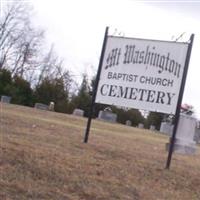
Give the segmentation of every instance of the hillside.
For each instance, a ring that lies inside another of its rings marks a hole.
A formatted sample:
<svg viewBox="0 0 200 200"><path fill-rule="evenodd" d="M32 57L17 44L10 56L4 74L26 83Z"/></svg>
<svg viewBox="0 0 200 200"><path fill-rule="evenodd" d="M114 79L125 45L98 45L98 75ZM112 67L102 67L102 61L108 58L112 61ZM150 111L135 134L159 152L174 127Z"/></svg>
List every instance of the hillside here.
<svg viewBox="0 0 200 200"><path fill-rule="evenodd" d="M87 119L70 115L38 110L26 107L7 104L0 104L0 200L118 200L200 200L200 152L199 147L195 156L186 156L174 154L170 171L165 169L167 154L165 150L165 144L168 140L168 137L154 132L116 124L112 124L99 121L93 120L88 144L83 144L83 138Z"/></svg>

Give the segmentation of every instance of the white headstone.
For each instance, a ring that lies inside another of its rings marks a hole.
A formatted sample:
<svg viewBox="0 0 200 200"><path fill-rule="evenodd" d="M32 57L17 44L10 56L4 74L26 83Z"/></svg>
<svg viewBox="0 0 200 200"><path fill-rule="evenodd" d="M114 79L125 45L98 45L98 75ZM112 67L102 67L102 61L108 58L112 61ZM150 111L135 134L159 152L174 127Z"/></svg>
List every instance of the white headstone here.
<svg viewBox="0 0 200 200"><path fill-rule="evenodd" d="M33 106L37 109L44 110L49 110L49 106L45 104L39 103L35 103L35 106Z"/></svg>
<svg viewBox="0 0 200 200"><path fill-rule="evenodd" d="M200 143L200 128L197 128L196 126L195 130L194 141L196 141L196 143Z"/></svg>
<svg viewBox="0 0 200 200"><path fill-rule="evenodd" d="M76 109L73 111L73 115L79 116L83 117L81 116L84 116L84 111L80 109Z"/></svg>
<svg viewBox="0 0 200 200"><path fill-rule="evenodd" d="M11 99L11 97L9 96L3 96L5 95L1 96L1 102L6 103L10 103Z"/></svg>
<svg viewBox="0 0 200 200"><path fill-rule="evenodd" d="M160 128L160 132L166 134L170 136L172 136L173 128L174 126L169 122L162 122Z"/></svg>
<svg viewBox="0 0 200 200"><path fill-rule="evenodd" d="M185 154L194 154L196 150L196 144L193 139L195 134L196 120L194 117L188 115L182 114L180 114L179 122L178 124L176 136L174 147L174 151L178 153Z"/></svg>
<svg viewBox="0 0 200 200"><path fill-rule="evenodd" d="M103 110L105 111L100 111L98 115L98 119L106 121L115 123L117 120L117 116L114 112L113 114L112 111L108 110Z"/></svg>
<svg viewBox="0 0 200 200"><path fill-rule="evenodd" d="M49 110L52 111L54 111L55 103L54 102L50 102L49 106Z"/></svg>
<svg viewBox="0 0 200 200"><path fill-rule="evenodd" d="M195 131L194 140L197 142L195 143L200 143L200 122L198 119L197 121Z"/></svg>
<svg viewBox="0 0 200 200"><path fill-rule="evenodd" d="M126 123L127 126L132 126L132 122L129 120L127 120Z"/></svg>
<svg viewBox="0 0 200 200"><path fill-rule="evenodd" d="M156 126L152 125L150 126L150 130L155 131L155 127Z"/></svg>
<svg viewBox="0 0 200 200"><path fill-rule="evenodd" d="M139 123L138 126L138 128L142 128L143 129L144 128L144 124L143 123Z"/></svg>

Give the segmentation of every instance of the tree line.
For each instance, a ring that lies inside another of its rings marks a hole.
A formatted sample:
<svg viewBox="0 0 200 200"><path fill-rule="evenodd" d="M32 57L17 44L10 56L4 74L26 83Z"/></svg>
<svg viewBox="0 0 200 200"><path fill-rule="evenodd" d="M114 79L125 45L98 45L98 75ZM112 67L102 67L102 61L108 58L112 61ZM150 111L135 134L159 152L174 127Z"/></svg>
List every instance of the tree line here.
<svg viewBox="0 0 200 200"><path fill-rule="evenodd" d="M33 106L37 102L48 104L52 101L55 103L55 111L71 114L75 108L83 109L85 117L88 117L91 101L91 94L93 90L95 80L95 76L90 83L86 74L82 74L82 84L78 85L70 71L65 68L64 61L57 56L53 44L47 51L45 47L45 31L34 26L31 20L31 14L33 10L30 6L19 1L18 3L10 4L6 5L3 10L2 16L0 19L0 96L3 95L11 96L11 103L29 106ZM124 124L127 120L131 121L133 126L137 126L140 123L144 123L146 127L154 124L158 130L163 116L163 114L150 113L146 119L139 110L133 109L127 109L111 106L112 111L118 115L117 121ZM100 110L105 109L109 105L96 104L93 115L93 117L97 117Z"/></svg>

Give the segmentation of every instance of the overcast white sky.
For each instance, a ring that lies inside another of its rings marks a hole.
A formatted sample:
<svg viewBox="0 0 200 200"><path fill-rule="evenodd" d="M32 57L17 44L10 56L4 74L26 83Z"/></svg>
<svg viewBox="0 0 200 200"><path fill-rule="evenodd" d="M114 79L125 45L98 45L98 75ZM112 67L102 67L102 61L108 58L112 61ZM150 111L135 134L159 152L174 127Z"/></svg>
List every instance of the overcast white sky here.
<svg viewBox="0 0 200 200"><path fill-rule="evenodd" d="M188 41L191 33L195 34L194 42L187 80L183 103L188 103L194 106L199 119L200 117L200 58L200 0L192 1L146 1L124 0L27 0L33 3L36 14L35 20L38 25L45 29L49 43L54 43L58 55L65 59L66 68L72 71L78 77L85 72L91 75L96 73L102 45L105 27L110 26L110 34L113 34L117 28L117 32L129 37L136 37L149 39L170 40L174 40L184 33L180 41Z"/></svg>

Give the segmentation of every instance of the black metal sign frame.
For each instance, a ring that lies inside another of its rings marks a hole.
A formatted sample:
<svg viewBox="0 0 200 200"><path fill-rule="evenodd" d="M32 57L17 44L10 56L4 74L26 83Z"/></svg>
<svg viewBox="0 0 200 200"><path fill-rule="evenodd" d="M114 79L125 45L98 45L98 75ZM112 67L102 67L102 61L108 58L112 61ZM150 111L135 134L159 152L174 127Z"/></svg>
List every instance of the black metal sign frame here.
<svg viewBox="0 0 200 200"><path fill-rule="evenodd" d="M171 161L174 148L175 141L178 124L180 112L182 101L184 91L187 75L190 59L193 43L194 38L194 34L193 33L190 37L190 41L188 45L187 53L185 63L181 85L179 92L178 102L177 103L175 116L173 133L170 142L169 151L167 160L166 165L166 169L169 169ZM89 115L87 123L86 131L85 132L84 143L87 143L88 141L91 124L94 108L98 85L100 77L102 67L107 40L108 35L109 27L106 27L103 44L98 69L96 78L95 83L92 94L92 99L91 106L89 111Z"/></svg>
<svg viewBox="0 0 200 200"><path fill-rule="evenodd" d="M170 167L171 160L175 142L177 129L178 125L179 118L183 95L186 81L187 75L190 59L193 43L194 38L194 34L193 33L190 37L190 43L189 43L186 57L184 71L183 70L183 75L180 89L179 94L175 116L174 123L174 127L172 136L170 142L169 151L167 160L166 165L166 169L169 169Z"/></svg>

